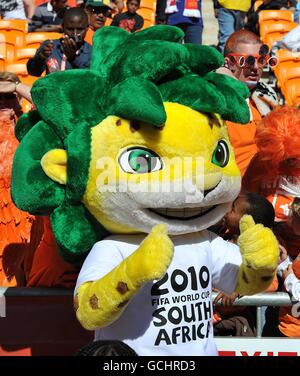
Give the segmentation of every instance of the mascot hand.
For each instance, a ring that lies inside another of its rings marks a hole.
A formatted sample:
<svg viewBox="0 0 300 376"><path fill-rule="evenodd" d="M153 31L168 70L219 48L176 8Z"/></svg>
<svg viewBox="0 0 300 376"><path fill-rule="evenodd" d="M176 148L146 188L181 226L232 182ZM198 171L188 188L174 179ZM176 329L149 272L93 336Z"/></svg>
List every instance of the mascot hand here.
<svg viewBox="0 0 300 376"><path fill-rule="evenodd" d="M237 289L238 292L246 295L253 294L265 290L273 280L275 271L278 263L279 249L277 240L273 233L269 228L265 228L262 224L256 224L250 215L244 215L240 222L240 235L238 239L238 244L244 261L240 267Z"/></svg>
<svg viewBox="0 0 300 376"><path fill-rule="evenodd" d="M167 233L167 226L163 224L160 224L153 227L151 231L148 235L144 240L136 252L136 256L139 260L137 266L140 271L142 278L149 281L162 278L170 264L173 256L174 250L174 246L170 238Z"/></svg>
<svg viewBox="0 0 300 376"><path fill-rule="evenodd" d="M174 247L172 242L167 233L167 229L165 225L161 224L154 227L135 252L134 252L118 266L97 281L84 283L78 289L74 305L76 310L77 318L86 329L91 330L107 326L119 317L123 310L132 298L144 284L155 279L159 279L163 277L173 257Z"/></svg>

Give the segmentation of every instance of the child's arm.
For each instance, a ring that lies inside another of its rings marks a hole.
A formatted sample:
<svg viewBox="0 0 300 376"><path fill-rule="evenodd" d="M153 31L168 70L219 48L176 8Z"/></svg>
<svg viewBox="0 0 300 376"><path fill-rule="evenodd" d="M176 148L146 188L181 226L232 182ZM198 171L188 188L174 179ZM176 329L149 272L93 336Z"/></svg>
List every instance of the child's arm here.
<svg viewBox="0 0 300 376"><path fill-rule="evenodd" d="M292 295L293 300L300 301L300 281L295 275L293 271L292 264L290 264L286 270L284 270L282 275L284 279L284 285L288 293Z"/></svg>
<svg viewBox="0 0 300 376"><path fill-rule="evenodd" d="M139 16L141 15L136 15L135 19L136 21L136 23L134 27L134 31L136 31L142 29L143 25L144 25L144 21L143 17Z"/></svg>

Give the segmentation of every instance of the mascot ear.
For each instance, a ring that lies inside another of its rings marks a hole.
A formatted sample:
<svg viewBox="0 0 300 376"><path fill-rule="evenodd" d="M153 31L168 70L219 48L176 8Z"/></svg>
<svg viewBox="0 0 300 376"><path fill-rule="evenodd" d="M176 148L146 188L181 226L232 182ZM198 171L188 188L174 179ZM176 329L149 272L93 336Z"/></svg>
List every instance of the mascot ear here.
<svg viewBox="0 0 300 376"><path fill-rule="evenodd" d="M67 179L67 154L66 150L62 149L53 149L44 154L41 160L41 165L43 170L48 177L54 181L60 184L66 185Z"/></svg>

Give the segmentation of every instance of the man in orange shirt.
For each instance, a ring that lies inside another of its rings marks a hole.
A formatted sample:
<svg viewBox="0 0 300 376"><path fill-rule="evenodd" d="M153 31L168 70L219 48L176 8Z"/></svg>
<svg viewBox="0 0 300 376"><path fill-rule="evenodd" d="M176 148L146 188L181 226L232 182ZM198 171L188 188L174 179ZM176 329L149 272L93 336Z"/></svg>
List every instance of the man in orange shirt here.
<svg viewBox="0 0 300 376"><path fill-rule="evenodd" d="M251 93L249 104L251 115L251 119L249 124L245 125L227 122L229 136L234 149L236 160L243 176L252 158L256 153L257 150L254 138L256 130L256 121L258 121L276 106L278 105L278 101L275 92L268 86L260 81L264 66L269 63L270 65L276 63L275 59L270 57L267 46L261 44L259 37L255 34L246 30L241 30L232 34L227 41L224 52L225 56L225 66L232 74L237 79L247 85Z"/></svg>

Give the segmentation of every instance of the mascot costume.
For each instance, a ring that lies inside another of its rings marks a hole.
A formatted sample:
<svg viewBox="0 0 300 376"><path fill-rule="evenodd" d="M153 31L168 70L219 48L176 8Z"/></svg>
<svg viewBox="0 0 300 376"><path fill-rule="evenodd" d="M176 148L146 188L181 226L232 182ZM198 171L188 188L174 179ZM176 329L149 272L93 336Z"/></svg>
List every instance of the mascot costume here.
<svg viewBox="0 0 300 376"><path fill-rule="evenodd" d="M180 43L184 33L175 27L155 26L135 34L111 26L98 30L94 36L92 62L89 70L72 70L51 74L37 81L31 91L37 110L20 119L16 131L21 142L14 159L12 192L15 203L22 208L36 214L48 214L58 243L66 260L79 264L89 251L76 284L74 302L77 318L87 330L96 330L96 338L122 340L140 355L212 355L217 353L213 340L211 291L213 287L229 292L235 290L242 294L251 294L265 290L273 279L278 259L278 245L273 233L247 216L242 219L238 246L227 242L205 229L221 220L240 190L240 177L223 119L245 123L250 120L246 99L249 90L238 80L212 72L223 64L223 57L213 48Z"/></svg>

